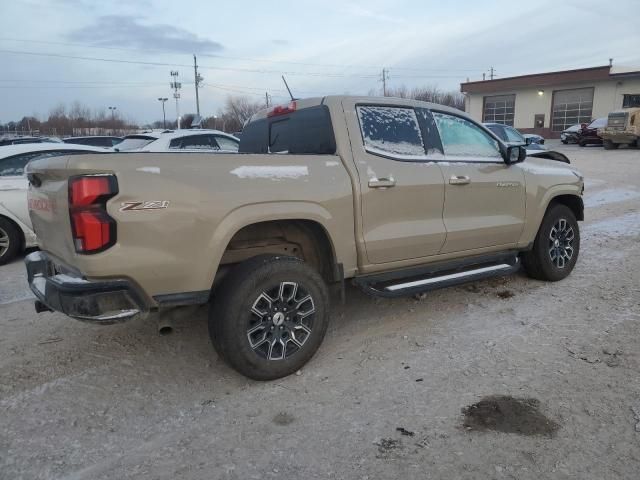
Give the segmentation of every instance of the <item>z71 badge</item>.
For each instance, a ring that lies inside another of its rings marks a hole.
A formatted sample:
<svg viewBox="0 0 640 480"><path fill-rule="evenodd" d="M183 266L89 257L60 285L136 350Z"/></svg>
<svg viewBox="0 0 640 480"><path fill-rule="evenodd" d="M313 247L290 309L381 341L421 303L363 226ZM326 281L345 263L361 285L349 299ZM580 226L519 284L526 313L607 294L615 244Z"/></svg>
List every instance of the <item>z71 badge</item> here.
<svg viewBox="0 0 640 480"><path fill-rule="evenodd" d="M163 201L155 201L133 202L122 202L120 210L121 212L128 211L153 210L164 209L168 208L170 202L165 200Z"/></svg>

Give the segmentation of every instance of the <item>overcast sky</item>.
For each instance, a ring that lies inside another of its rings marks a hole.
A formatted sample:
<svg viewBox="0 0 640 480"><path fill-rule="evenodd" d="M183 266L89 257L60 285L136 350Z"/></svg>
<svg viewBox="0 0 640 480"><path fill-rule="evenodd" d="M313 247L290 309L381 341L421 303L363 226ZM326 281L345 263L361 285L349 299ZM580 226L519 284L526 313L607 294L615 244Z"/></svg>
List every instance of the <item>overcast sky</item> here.
<svg viewBox="0 0 640 480"><path fill-rule="evenodd" d="M168 118L175 118L175 107L169 87L171 69L179 70L182 83L180 113L195 112L193 53L197 54L204 82L200 97L202 115L213 115L229 95L247 95L259 101L267 90L280 103L287 99L279 74L284 73L296 97L342 93L364 94L381 87L380 70L388 67L390 87L435 85L443 89L459 89L460 81L479 79L492 65L500 77L564 69L606 65L610 56L618 65L640 65L640 38L638 32L638 0L618 0L614 4L600 0L475 1L377 0L270 1L106 0L3 0L0 10L0 123L30 115L44 118L54 106L77 100L95 109L114 106L125 116L142 124L162 117L158 96L170 97L167 107ZM91 60L87 57L132 62L124 63Z"/></svg>

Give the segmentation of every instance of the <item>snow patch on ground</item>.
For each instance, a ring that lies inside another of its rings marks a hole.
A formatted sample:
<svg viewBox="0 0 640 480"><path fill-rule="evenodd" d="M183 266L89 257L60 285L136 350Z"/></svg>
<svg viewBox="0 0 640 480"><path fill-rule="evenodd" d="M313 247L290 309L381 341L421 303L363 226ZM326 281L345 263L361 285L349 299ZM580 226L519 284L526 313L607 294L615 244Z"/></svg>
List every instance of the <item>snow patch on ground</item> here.
<svg viewBox="0 0 640 480"><path fill-rule="evenodd" d="M596 234L613 237L639 235L640 233L640 212L633 212L617 217L601 220L584 226L584 231L589 234Z"/></svg>
<svg viewBox="0 0 640 480"><path fill-rule="evenodd" d="M640 198L640 192L628 189L607 189L609 190L604 190L590 194L587 189L585 196L586 197L584 203L585 207L591 208L613 203L621 202L637 198Z"/></svg>

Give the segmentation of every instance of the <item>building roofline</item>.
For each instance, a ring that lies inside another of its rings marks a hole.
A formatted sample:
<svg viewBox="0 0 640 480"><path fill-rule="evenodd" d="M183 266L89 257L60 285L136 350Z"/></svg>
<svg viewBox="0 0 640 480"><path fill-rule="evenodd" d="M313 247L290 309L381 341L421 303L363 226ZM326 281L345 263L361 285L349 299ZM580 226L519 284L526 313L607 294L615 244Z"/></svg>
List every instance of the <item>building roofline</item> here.
<svg viewBox="0 0 640 480"><path fill-rule="evenodd" d="M460 88L461 92L472 93L484 93L502 91L513 89L522 88L540 87L563 84L574 83L600 81L623 76L640 76L640 71L631 71L616 73L611 73L611 67L610 65L585 68L532 74L488 80L465 82L460 84Z"/></svg>

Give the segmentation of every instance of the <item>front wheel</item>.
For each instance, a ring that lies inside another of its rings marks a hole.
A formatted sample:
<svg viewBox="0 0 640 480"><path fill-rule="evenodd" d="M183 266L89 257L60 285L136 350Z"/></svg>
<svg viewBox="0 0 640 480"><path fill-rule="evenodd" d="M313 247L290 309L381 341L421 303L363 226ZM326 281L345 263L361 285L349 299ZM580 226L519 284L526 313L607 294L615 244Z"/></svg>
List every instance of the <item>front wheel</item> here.
<svg viewBox="0 0 640 480"><path fill-rule="evenodd" d="M610 140L606 139L603 141L603 145L605 150L610 150L617 149L619 145L619 144L613 142Z"/></svg>
<svg viewBox="0 0 640 480"><path fill-rule="evenodd" d="M272 380L292 374L301 368L316 352L324 337L328 326L329 296L327 287L321 276L307 264L294 257L262 255L250 259L236 266L215 292L209 319L209 330L212 342L218 353L236 370L247 377L257 380Z"/></svg>
<svg viewBox="0 0 640 480"><path fill-rule="evenodd" d="M0 218L0 265L5 265L14 259L21 250L22 244L21 232L15 227L13 223L4 218Z"/></svg>
<svg viewBox="0 0 640 480"><path fill-rule="evenodd" d="M532 250L523 254L523 264L528 275L534 279L549 281L557 281L566 278L574 268L578 257L580 246L580 235L578 223L572 210L563 204L554 204L547 210L535 239Z"/></svg>

